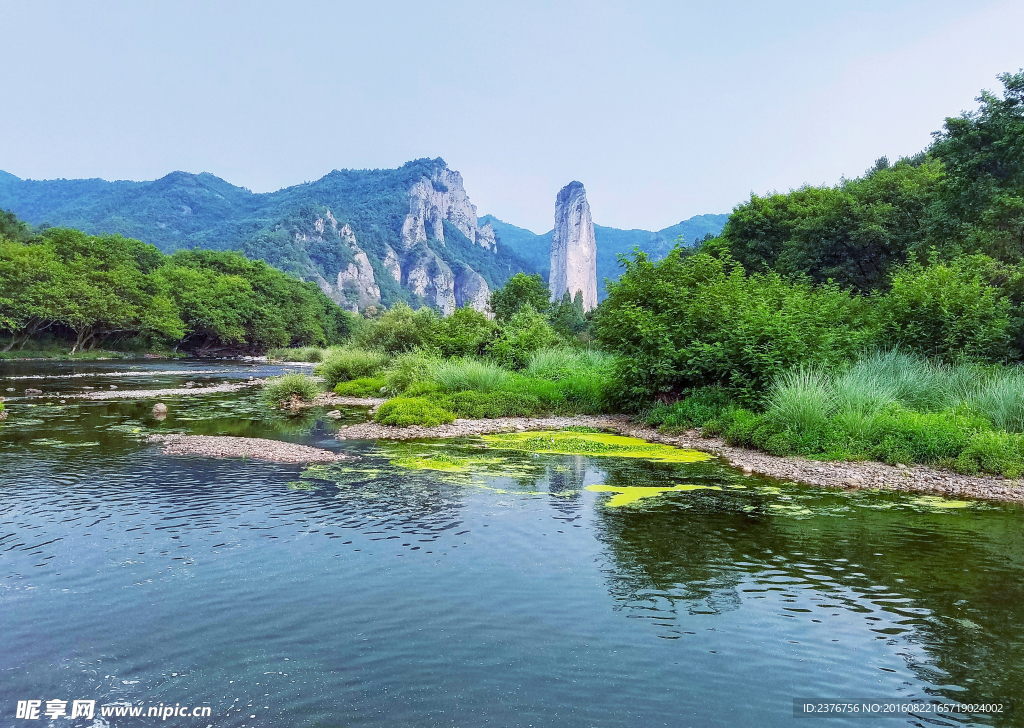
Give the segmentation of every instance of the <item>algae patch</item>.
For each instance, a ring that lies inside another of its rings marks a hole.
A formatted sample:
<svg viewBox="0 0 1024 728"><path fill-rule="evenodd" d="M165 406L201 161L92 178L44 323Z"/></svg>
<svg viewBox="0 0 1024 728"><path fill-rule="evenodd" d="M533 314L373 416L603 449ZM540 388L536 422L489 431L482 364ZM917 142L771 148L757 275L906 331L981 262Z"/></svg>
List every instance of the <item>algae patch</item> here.
<svg viewBox="0 0 1024 728"><path fill-rule="evenodd" d="M616 494L604 504L608 507L617 507L630 505L645 499L658 496L667 492L684 492L698 490L722 490L716 486L688 485L680 485L668 487L620 486L612 486L601 484L587 486L586 490L594 492L610 492Z"/></svg>
<svg viewBox="0 0 1024 728"><path fill-rule="evenodd" d="M610 457L640 458L660 462L685 463L701 462L712 459L711 455L699 451L679 449L668 445L647 442L640 439L605 433L584 432L569 430L556 431L520 432L481 436L490 447L501 449L547 454L604 456Z"/></svg>

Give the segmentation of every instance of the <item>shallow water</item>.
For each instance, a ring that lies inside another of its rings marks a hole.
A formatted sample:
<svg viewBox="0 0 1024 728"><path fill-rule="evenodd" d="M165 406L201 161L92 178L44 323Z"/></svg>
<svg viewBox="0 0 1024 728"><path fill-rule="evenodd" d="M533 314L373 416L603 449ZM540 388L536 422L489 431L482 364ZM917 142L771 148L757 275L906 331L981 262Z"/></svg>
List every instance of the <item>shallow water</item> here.
<svg viewBox="0 0 1024 728"><path fill-rule="evenodd" d="M847 494L743 475L715 460L679 464L626 458L534 454L489 448L480 440L392 445L334 440L334 423L315 411L297 421L266 414L253 391L165 399L172 412L162 423L149 416L153 401L84 402L55 396L114 382L104 375L136 366L139 374L115 379L117 387L144 389L266 376L277 368L219 363L0 364L0 394L9 398L10 419L0 429L0 726L35 724L14 718L17 700L94 699L100 704L211 706L212 717L160 721L194 726L555 726L1014 725L1014 717L793 719L793 699L878 700L937 698L968 702L1021 699L1024 658L1024 540L1020 507L866 491ZM275 437L359 455L356 460L311 467L163 456L141 438L154 430ZM609 506L616 493L637 487L665 489L622 507ZM137 725L146 718L103 718L96 725ZM406 467L435 461L460 464L457 468ZM20 398L29 385L45 391L42 397ZM49 379L11 379L41 373Z"/></svg>

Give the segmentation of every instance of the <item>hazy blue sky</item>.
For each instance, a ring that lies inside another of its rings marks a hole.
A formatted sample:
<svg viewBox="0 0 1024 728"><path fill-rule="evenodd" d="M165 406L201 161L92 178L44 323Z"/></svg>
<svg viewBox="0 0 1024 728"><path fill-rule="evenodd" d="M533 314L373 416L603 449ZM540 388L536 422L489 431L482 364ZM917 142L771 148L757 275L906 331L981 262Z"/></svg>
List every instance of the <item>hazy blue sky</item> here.
<svg viewBox="0 0 1024 728"><path fill-rule="evenodd" d="M695 214L727 211L749 194L856 177L881 154L894 158L921 150L945 117L973 107L980 88L998 89L996 74L1024 67L1024 1L971 2L780 0L776 2L252 2L0 2L0 73L5 101L0 118L0 168L25 178L155 179L173 170L207 171L259 192L321 177L334 168L394 167L412 158L441 156L464 175L468 192L481 211L538 231L550 229L556 191L573 178L585 182L596 222L617 227L659 229Z"/></svg>

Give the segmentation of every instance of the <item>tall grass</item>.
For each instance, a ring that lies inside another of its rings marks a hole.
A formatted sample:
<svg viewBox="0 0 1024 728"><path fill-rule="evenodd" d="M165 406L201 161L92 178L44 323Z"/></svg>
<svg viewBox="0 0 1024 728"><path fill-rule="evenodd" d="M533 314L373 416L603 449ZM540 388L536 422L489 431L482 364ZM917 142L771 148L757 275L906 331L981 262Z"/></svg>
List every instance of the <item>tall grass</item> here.
<svg viewBox="0 0 1024 728"><path fill-rule="evenodd" d="M303 374L292 372L268 379L261 393L265 402L275 406L294 397L304 401L312 401L320 391L319 385L313 378Z"/></svg>
<svg viewBox="0 0 1024 728"><path fill-rule="evenodd" d="M613 356L595 349L573 349L565 347L554 347L540 350L532 354L526 367L522 373L527 376L543 379L556 380L577 376L584 371L593 371L610 372L614 362Z"/></svg>
<svg viewBox="0 0 1024 728"><path fill-rule="evenodd" d="M379 351L354 348L332 347L326 351L322 362L315 368L315 372L324 377L328 387L332 388L340 382L366 377L371 377L383 368L388 361L389 356Z"/></svg>
<svg viewBox="0 0 1024 728"><path fill-rule="evenodd" d="M430 380L437 384L441 389L448 392L471 391L489 392L503 388L513 375L509 371L490 361L470 358L459 358L440 361L434 364L428 375Z"/></svg>
<svg viewBox="0 0 1024 728"><path fill-rule="evenodd" d="M283 348L278 348L270 350L267 355L268 359L279 361L294 362L309 362L311 363L322 362L325 350L319 347L307 346L309 347Z"/></svg>
<svg viewBox="0 0 1024 728"><path fill-rule="evenodd" d="M782 426L802 433L824 427L835 409L836 398L831 378L827 372L817 367L802 367L783 374L774 381L767 396L767 410L769 415Z"/></svg>

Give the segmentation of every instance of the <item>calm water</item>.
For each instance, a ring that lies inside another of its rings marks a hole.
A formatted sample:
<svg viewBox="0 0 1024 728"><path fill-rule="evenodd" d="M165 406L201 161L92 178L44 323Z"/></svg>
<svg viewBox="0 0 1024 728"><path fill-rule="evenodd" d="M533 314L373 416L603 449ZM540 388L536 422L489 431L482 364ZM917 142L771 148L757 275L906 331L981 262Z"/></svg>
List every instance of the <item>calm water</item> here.
<svg viewBox="0 0 1024 728"><path fill-rule="evenodd" d="M832 492L741 475L718 461L691 464L485 451L486 460L468 474L402 469L392 460L422 451L481 456L479 442L390 445L334 440L332 420L270 418L251 392L165 399L172 413L162 424L148 416L153 402L84 402L56 397L86 388L151 388L242 379L277 371L267 366L175 363L0 364L0 389L11 415L0 434L0 727L42 724L15 718L17 700L97 700L96 704L210 706L212 718L170 718L160 723L195 726L720 726L1013 725L1015 718L793 718L793 698L849 700L935 697L968 702L1024 698L1024 514L1016 507L980 503L956 504L910 495ZM317 468L163 456L141 438L154 430L276 437L351 453L359 458ZM584 490L597 485L704 484L722 489L670 493L628 508L607 508L608 494ZM101 718L59 725L151 725L155 718ZM21 399L25 386L44 390L42 398Z"/></svg>

